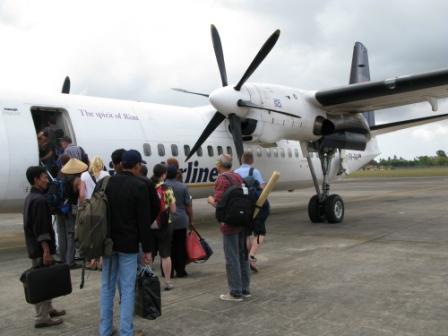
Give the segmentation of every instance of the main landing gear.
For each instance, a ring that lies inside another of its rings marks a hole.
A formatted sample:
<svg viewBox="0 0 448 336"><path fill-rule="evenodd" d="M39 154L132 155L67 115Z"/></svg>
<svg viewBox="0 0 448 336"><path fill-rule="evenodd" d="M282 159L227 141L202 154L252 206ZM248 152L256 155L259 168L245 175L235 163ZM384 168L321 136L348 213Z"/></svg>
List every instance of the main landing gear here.
<svg viewBox="0 0 448 336"><path fill-rule="evenodd" d="M330 223L341 223L344 217L344 203L341 197L336 194L330 194L330 185L329 181L330 177L331 162L335 153L334 149L329 151L319 151L319 158L321 163L323 175L322 188L322 192L320 189L318 180L315 173L312 161L309 154L307 156L308 163L311 173L317 194L310 199L308 206L308 213L310 220L314 223L324 222L326 220Z"/></svg>

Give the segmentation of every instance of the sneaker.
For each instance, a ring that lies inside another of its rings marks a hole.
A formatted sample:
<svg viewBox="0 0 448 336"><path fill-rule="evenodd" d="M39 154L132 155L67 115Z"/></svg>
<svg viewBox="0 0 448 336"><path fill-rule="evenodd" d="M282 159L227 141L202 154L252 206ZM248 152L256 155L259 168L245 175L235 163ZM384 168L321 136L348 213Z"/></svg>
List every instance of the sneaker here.
<svg viewBox="0 0 448 336"><path fill-rule="evenodd" d="M35 328L43 328L60 325L64 321L61 319L52 319L50 318L49 320L38 322L35 323Z"/></svg>
<svg viewBox="0 0 448 336"><path fill-rule="evenodd" d="M257 259L253 256L250 256L249 259L249 264L250 268L253 272L258 273L258 268L256 267L256 263Z"/></svg>
<svg viewBox="0 0 448 336"><path fill-rule="evenodd" d="M232 301L239 302L243 301L243 298L241 297L237 297L232 295L228 293L229 294L222 294L220 295L220 299L224 301Z"/></svg>
<svg viewBox="0 0 448 336"><path fill-rule="evenodd" d="M172 283L166 283L165 288L164 286L165 291L168 291L173 289L174 287Z"/></svg>
<svg viewBox="0 0 448 336"><path fill-rule="evenodd" d="M242 296L244 297L242 298L248 298L252 297L251 293L249 292L243 292Z"/></svg>

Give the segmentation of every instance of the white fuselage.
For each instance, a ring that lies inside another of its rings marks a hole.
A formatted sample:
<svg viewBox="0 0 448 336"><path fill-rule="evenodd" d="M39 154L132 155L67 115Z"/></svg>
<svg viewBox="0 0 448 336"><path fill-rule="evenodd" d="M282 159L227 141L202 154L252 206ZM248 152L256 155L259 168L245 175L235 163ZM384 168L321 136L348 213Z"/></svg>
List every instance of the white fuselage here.
<svg viewBox="0 0 448 336"><path fill-rule="evenodd" d="M62 94L44 96L40 95L32 96L0 93L0 212L16 211L20 209L29 187L25 177L27 167L39 164L39 154L36 133L35 119L42 115L56 112L59 116L58 127L64 128L76 144L82 146L91 158L98 154L108 165L112 151L118 148L133 149L140 151L147 162L150 173L154 165L177 155L181 168L185 170L184 179L194 197L202 197L211 193L217 174L215 167L216 160L221 151L236 153L227 121L220 125L202 146L202 155L196 154L186 163L185 146L192 147L215 111L212 106L192 108ZM277 189L289 190L311 186L312 180L307 161L302 153L300 142L283 140L276 143L277 147L264 148L255 143L245 143L244 148L253 150L256 164L267 181L274 170L281 174ZM332 178L338 172L343 158L342 166L350 171L357 170L379 154L376 144L376 139L371 139L365 152L342 151L333 161ZM288 125L284 126L273 120L266 120L262 125L263 134L269 134L270 126L274 129L280 126L294 128ZM321 176L320 161L313 156L313 164L319 179Z"/></svg>

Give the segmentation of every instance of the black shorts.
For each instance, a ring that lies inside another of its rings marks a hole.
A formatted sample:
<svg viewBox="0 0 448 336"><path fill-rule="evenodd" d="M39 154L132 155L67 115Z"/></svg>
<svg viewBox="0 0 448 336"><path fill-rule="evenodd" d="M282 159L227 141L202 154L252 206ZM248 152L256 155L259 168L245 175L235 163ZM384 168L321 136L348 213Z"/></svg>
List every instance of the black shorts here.
<svg viewBox="0 0 448 336"><path fill-rule="evenodd" d="M261 208L252 225L249 235L253 234L254 235L261 235L265 236L266 234L266 221L270 213L270 205L268 201L266 201L264 205Z"/></svg>
<svg viewBox="0 0 448 336"><path fill-rule="evenodd" d="M166 229L155 229L151 230L151 245L153 246L152 255L154 259L158 252L160 256L162 258L170 257L171 252L172 230L173 232L172 225L170 223Z"/></svg>
<svg viewBox="0 0 448 336"><path fill-rule="evenodd" d="M266 224L265 226L266 221L264 220L255 220L253 224L249 233L249 235L253 235L252 234L256 236L260 235L265 236L266 234Z"/></svg>

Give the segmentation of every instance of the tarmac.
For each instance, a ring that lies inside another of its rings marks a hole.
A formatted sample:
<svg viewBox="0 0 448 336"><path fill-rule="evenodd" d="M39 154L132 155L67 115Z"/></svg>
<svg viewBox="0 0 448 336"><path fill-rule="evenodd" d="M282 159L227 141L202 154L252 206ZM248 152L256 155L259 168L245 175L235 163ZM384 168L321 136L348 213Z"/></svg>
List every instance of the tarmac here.
<svg viewBox="0 0 448 336"><path fill-rule="evenodd" d="M258 255L259 273L252 275L252 297L241 302L222 302L218 295L227 292L221 237L211 209L204 199L194 201L197 227L215 251L209 262L188 266L189 278L174 279L175 289L162 293L162 316L152 321L135 317L135 329L143 329L147 335L294 335L299 336L330 335L407 335L448 335L448 223L447 219L448 199L448 177L422 177L418 178L348 179L333 185L333 191L344 197L346 214L343 224L314 224L309 221L306 206L314 190L308 189L291 192L275 192L271 198L273 211L268 221L268 236ZM73 294L54 300L54 307L68 311L61 326L38 330L34 328L34 307L25 302L19 275L30 266L24 249L21 214L1 214L0 221L0 335L97 335L99 315L99 271L89 271L84 290L79 289L81 270L72 271ZM115 311L115 325L118 326L118 302Z"/></svg>

